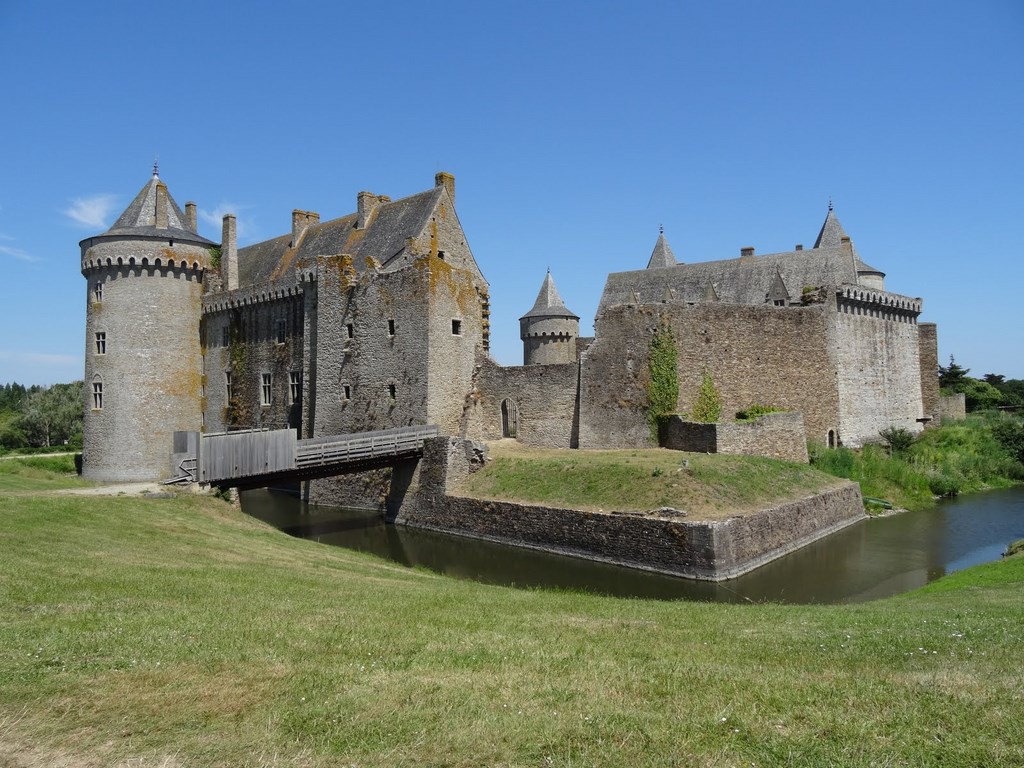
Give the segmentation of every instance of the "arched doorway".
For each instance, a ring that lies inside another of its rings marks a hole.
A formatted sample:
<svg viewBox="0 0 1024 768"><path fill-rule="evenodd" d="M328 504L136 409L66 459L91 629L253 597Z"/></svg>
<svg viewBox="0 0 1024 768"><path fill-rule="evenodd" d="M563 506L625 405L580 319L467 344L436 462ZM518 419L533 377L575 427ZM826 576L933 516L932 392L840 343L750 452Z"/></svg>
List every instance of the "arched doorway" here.
<svg viewBox="0 0 1024 768"><path fill-rule="evenodd" d="M836 434L834 430L828 430L828 447L831 449L836 447Z"/></svg>
<svg viewBox="0 0 1024 768"><path fill-rule="evenodd" d="M516 438L518 434L518 407L514 400L507 398L501 402L502 438Z"/></svg>

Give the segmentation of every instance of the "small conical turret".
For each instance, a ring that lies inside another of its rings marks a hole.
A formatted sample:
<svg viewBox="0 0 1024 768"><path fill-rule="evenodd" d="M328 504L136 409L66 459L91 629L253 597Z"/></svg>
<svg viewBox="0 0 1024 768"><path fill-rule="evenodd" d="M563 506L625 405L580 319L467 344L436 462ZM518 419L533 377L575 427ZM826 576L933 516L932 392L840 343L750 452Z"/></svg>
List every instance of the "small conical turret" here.
<svg viewBox="0 0 1024 768"><path fill-rule="evenodd" d="M524 343L524 365L570 363L576 361L576 342L579 332L579 318L566 307L548 270L534 305L530 311L520 318L521 338Z"/></svg>
<svg viewBox="0 0 1024 768"><path fill-rule="evenodd" d="M673 267L677 265L675 256L665 237L663 228L659 228L659 235L646 269L651 269Z"/></svg>
<svg viewBox="0 0 1024 768"><path fill-rule="evenodd" d="M835 214L830 200L827 214L817 238L814 244L813 248L826 247L836 247L842 245L844 237L848 243L849 238Z"/></svg>

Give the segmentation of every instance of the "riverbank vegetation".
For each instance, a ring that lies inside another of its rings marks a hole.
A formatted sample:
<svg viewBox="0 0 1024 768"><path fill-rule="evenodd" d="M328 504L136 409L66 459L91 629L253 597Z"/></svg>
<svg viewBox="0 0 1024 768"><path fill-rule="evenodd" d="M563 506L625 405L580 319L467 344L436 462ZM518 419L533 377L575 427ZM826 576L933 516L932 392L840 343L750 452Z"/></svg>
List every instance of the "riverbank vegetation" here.
<svg viewBox="0 0 1024 768"><path fill-rule="evenodd" d="M684 453L662 449L583 451L532 448L508 441L490 444L488 464L468 478L460 492L477 497L589 510L620 511L647 511L667 506L688 512L694 519L712 519L756 510L838 486L835 478L810 467L757 457Z"/></svg>
<svg viewBox="0 0 1024 768"><path fill-rule="evenodd" d="M1024 482L1024 421L1019 416L984 411L924 432L916 439L904 440L902 435L889 433L889 445L870 445L858 450L845 448L829 449L811 445L811 462L814 467L830 474L860 482L863 496L888 500L898 507L909 509L921 509L933 506L938 498L993 488L1004 487Z"/></svg>
<svg viewBox="0 0 1024 768"><path fill-rule="evenodd" d="M848 606L736 605L616 599L588 594L495 587L412 570L365 555L284 536L214 498L186 496L168 499L10 494L11 474L2 474L0 489L0 766L361 766L726 766L1011 765L1024 755L1024 721L1020 717L1024 558L1015 557L955 574L914 593L875 603ZM29 471L41 485L68 479L44 469Z"/></svg>

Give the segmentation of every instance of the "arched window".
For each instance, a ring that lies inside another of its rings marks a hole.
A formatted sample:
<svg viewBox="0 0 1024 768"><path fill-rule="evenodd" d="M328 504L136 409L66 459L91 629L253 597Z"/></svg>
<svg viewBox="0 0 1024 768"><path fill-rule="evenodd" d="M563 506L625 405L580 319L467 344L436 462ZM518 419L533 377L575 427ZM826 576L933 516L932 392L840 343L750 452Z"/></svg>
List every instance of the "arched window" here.
<svg viewBox="0 0 1024 768"><path fill-rule="evenodd" d="M505 398L501 404L502 432L502 437L507 438L516 438L518 435L518 407L515 401L509 398Z"/></svg>
<svg viewBox="0 0 1024 768"><path fill-rule="evenodd" d="M834 430L828 430L828 446L831 450L836 447L836 434Z"/></svg>

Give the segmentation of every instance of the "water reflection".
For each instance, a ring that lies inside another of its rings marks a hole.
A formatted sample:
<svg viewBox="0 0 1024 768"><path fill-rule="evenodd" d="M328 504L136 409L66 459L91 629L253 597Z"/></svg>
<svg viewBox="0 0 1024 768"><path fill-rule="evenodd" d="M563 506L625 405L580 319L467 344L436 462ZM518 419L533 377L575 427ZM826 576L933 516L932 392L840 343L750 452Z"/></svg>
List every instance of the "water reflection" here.
<svg viewBox="0 0 1024 768"><path fill-rule="evenodd" d="M967 496L943 504L934 510L866 520L738 578L722 583L698 582L549 553L398 526L384 525L378 512L305 505L292 495L267 491L249 491L242 494L242 509L291 535L375 554L408 566L421 566L446 575L503 585L581 590L626 597L737 602L843 603L870 600L914 589L947 573L998 558L1010 541L1024 537L1024 487Z"/></svg>

